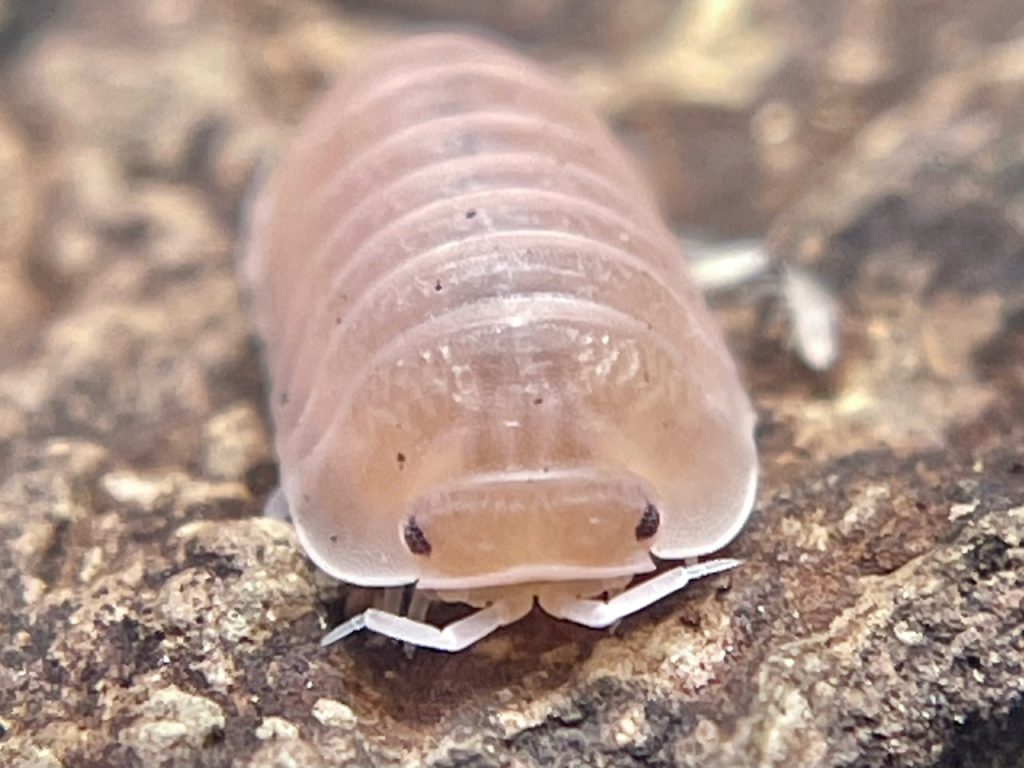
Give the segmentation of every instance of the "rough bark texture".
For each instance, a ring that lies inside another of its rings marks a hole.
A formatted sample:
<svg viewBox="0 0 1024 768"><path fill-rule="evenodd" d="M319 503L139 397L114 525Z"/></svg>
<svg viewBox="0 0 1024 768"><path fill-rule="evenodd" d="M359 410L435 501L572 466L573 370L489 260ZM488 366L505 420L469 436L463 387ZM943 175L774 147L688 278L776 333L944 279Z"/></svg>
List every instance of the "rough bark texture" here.
<svg viewBox="0 0 1024 768"><path fill-rule="evenodd" d="M457 2L328 3L311 0L12 0L0 4L0 654L0 764L7 766L432 766L631 765L1024 766L1024 11L1016 0L918 3L760 0L696 3L551 3L466 4ZM235 285L232 258L244 190L257 164L276 155L304 108L347 63L381 38L452 19L484 24L562 68L643 152L676 222L766 237L780 256L809 266L835 288L845 307L843 365L825 380L807 374L784 348L781 334L742 293L718 306L759 406L764 477L754 521L728 552L746 563L602 634L533 616L460 655L416 654L364 637L323 652L317 639L338 614L340 589L313 572L286 525L257 516L274 479L257 360Z"/></svg>

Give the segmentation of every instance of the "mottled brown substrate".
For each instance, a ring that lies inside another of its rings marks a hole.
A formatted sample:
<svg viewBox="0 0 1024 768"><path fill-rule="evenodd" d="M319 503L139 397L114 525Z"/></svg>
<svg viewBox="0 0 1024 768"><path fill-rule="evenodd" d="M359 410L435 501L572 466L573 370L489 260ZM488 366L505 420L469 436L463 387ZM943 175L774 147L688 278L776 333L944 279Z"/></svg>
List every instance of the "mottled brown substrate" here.
<svg viewBox="0 0 1024 768"><path fill-rule="evenodd" d="M746 564L601 634L533 616L461 655L404 654L369 637L323 652L317 638L338 613L340 590L316 575L285 525L256 517L273 479L257 365L231 271L239 202L258 158L272 156L306 104L349 59L395 26L320 2L60 2L52 19L23 0L0 10L0 332L0 763L6 766L669 765L1020 765L1024 716L1024 46L1019 2L920 5L750 2L714 23L652 5L651 17L627 20L618 46L613 13L591 50L576 36L543 36L524 2L500 22L558 62L647 150L676 216L742 232L774 219L768 238L780 253L820 271L846 304L844 364L827 382L812 378L782 352L776 326L754 333L755 308L740 297L718 305L759 407L765 475L754 520L730 551ZM665 71L699 73L666 81Z"/></svg>

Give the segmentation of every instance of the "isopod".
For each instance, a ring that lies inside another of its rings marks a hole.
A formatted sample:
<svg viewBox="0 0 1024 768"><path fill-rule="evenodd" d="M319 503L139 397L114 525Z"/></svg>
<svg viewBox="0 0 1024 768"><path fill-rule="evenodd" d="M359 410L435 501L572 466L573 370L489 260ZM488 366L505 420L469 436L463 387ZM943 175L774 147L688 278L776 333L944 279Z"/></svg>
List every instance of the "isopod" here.
<svg viewBox="0 0 1024 768"><path fill-rule="evenodd" d="M729 544L750 517L757 480L754 413L729 352L644 181L620 144L594 113L539 67L494 44L466 36L434 34L400 41L363 61L322 98L256 199L243 267L257 330L263 342L284 500L303 547L316 565L335 578L364 587L416 587L408 613L371 606L326 635L325 645L364 627L414 645L454 652L529 613L535 601L551 616L601 628L680 589L690 580L733 567L735 559L695 560ZM465 602L479 610L442 628L425 621L428 601ZM655 559L687 561L634 583L657 569Z"/></svg>

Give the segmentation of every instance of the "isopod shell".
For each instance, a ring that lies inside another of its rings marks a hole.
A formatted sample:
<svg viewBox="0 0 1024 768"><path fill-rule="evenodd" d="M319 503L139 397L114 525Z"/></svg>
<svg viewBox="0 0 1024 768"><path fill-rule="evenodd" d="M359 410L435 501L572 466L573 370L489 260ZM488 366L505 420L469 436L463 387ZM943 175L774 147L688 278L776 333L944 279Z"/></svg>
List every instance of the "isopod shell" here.
<svg viewBox="0 0 1024 768"><path fill-rule="evenodd" d="M753 412L727 348L637 168L598 117L555 79L514 53L470 36L428 35L402 41L360 62L316 106L256 201L244 268L269 377L282 487L303 545L316 564L335 577L366 587L408 584L440 590L488 589L509 585L620 578L654 569L652 556L677 560L715 552L734 538L749 516L757 477Z"/></svg>

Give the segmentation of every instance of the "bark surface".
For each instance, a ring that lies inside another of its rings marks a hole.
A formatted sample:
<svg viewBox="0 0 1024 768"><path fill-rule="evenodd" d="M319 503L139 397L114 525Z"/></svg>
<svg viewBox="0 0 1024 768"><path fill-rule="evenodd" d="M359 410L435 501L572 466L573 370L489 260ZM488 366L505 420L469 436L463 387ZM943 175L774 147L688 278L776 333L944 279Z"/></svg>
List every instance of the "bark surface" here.
<svg viewBox="0 0 1024 768"><path fill-rule="evenodd" d="M1024 12L1016 0L920 3L824 2L626 3L333 3L317 0L13 0L0 4L0 741L3 766L536 766L1024 766L1024 63ZM605 633L553 621L538 612L462 654L415 654L366 636L323 651L318 638L338 619L342 590L311 568L288 526L259 516L275 478L258 362L232 268L245 192L260 163L273 162L305 109L349 63L387 37L453 20L479 24L564 71L641 153L676 225L765 238L779 257L807 267L833 288L844 306L842 364L826 378L808 374L785 348L785 332L743 291L715 304L758 406L764 476L753 521L726 554L744 559L741 569L702 583Z"/></svg>

